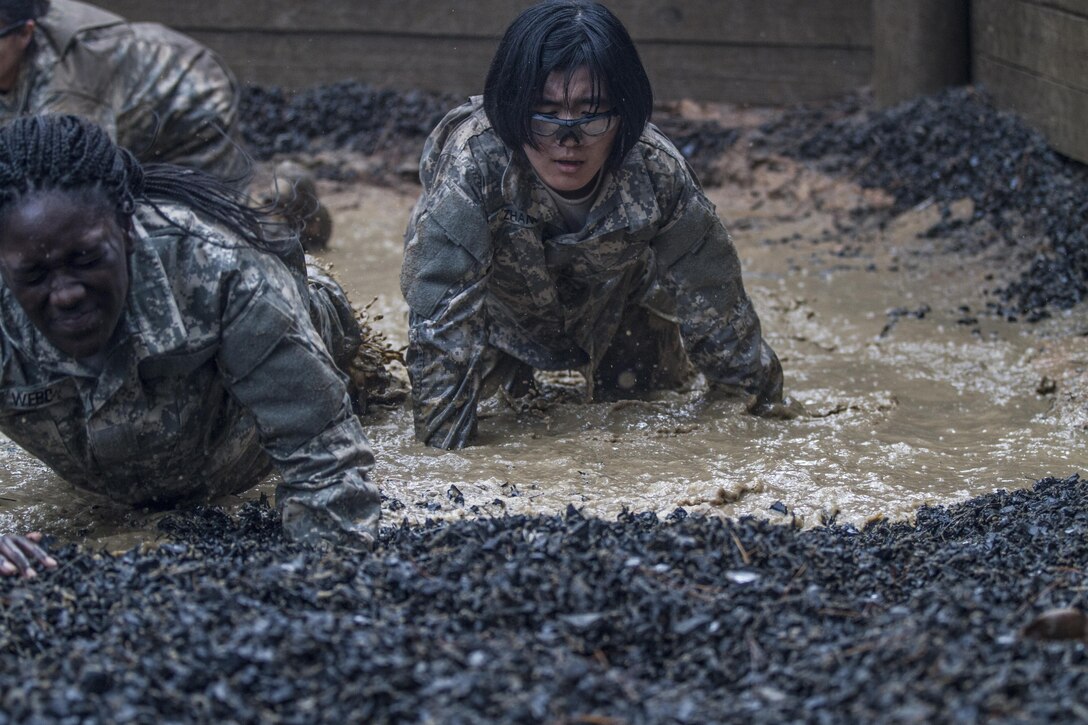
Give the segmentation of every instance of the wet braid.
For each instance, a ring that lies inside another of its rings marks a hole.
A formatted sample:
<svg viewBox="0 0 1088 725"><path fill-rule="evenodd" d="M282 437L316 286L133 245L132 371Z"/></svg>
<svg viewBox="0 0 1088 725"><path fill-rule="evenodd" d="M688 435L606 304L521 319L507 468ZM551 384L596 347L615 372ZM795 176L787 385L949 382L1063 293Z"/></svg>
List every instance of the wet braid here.
<svg viewBox="0 0 1088 725"><path fill-rule="evenodd" d="M40 116L19 118L0 130L0 210L6 210L13 202L31 192L46 190L78 191L100 189L120 208L131 207L135 198L142 195L143 175L131 154L116 147L102 130L73 116Z"/></svg>
<svg viewBox="0 0 1088 725"><path fill-rule="evenodd" d="M255 247L273 251L266 236L268 229L276 225L269 221L269 209L252 206L247 195L216 177L196 169L167 164L148 164L145 168L144 199L153 206L155 201L177 203L204 214L222 223Z"/></svg>
<svg viewBox="0 0 1088 725"><path fill-rule="evenodd" d="M131 217L138 202L153 207L168 223L174 223L158 204L179 204L222 224L254 247L280 255L292 246L293 238L269 239L268 230L274 228L267 208L250 206L248 196L218 178L200 170L167 164L141 165L130 152L115 145L103 129L86 120L71 115L44 115L19 118L0 129L0 221L16 201L29 194L40 191L57 190L79 193L102 193L121 217Z"/></svg>

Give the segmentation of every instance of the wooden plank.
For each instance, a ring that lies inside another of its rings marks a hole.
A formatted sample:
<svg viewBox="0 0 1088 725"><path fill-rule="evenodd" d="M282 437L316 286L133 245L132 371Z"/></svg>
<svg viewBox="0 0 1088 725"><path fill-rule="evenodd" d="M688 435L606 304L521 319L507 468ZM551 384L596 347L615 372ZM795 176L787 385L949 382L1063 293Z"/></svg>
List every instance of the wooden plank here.
<svg viewBox="0 0 1088 725"><path fill-rule="evenodd" d="M1020 0L976 0L973 13L973 40L977 53L1049 78L1060 84L1088 91L1088 17L1079 16L1035 2Z"/></svg>
<svg viewBox="0 0 1088 725"><path fill-rule="evenodd" d="M641 54L657 96L663 100L690 98L700 100L764 105L773 104L790 104L839 96L869 84L872 72L872 53L860 50L756 47L709 45L650 44L641 45Z"/></svg>
<svg viewBox="0 0 1088 725"><path fill-rule="evenodd" d="M887 106L921 95L932 93L948 86L966 84L970 76L970 46L969 0L874 0L874 66L872 84L875 97L879 104Z"/></svg>
<svg viewBox="0 0 1088 725"><path fill-rule="evenodd" d="M101 0L97 3L132 20L147 20L160 22L185 31L209 30L230 31L275 31L289 33L322 32L411 34L468 37L499 37L507 22L520 10L532 4L532 0L509 0L467 3L433 0L347 0L306 3L295 0L262 0L259 13L254 13L251 4L242 0L225 0L204 4L196 14L188 4L171 0Z"/></svg>
<svg viewBox="0 0 1088 725"><path fill-rule="evenodd" d="M418 38L396 38L387 36L197 32L192 37L220 53L242 81L296 89L345 80L357 80L386 88L433 90L468 95L482 92L483 83L494 49L494 41L475 39Z"/></svg>
<svg viewBox="0 0 1088 725"><path fill-rule="evenodd" d="M1084 17L1088 18L1088 4L1083 0L1033 0L1033 4L1051 7L1055 9L1064 11L1080 17Z"/></svg>
<svg viewBox="0 0 1088 725"><path fill-rule="evenodd" d="M221 31L331 32L485 38L498 39L519 11L533 4L533 0L476 0L471 3L447 0L350 0L304 3L293 0L262 0L256 13L250 0L224 0L202 3L196 12L190 3L174 0L99 0L98 4L133 20L151 20L168 24L184 32ZM871 47L871 0L619 0L609 5L637 41L653 40L845 47Z"/></svg>
<svg viewBox="0 0 1088 725"><path fill-rule="evenodd" d="M978 79L985 85L999 106L1013 111L1044 133L1052 146L1062 153L1084 163L1088 163L1088 128L1082 120L1088 117L1088 92L1062 84L1010 65L999 59L983 55L975 57L975 67Z"/></svg>
<svg viewBox="0 0 1088 725"><path fill-rule="evenodd" d="M480 93L495 45L491 40L375 36L201 32L194 37L219 52L242 80L297 89L345 79L355 79L388 88L416 88L462 94ZM663 99L691 98L742 103L791 103L839 95L867 84L871 73L871 54L861 50L809 48L771 48L650 42L642 45L641 53L657 95Z"/></svg>
<svg viewBox="0 0 1088 725"><path fill-rule="evenodd" d="M660 41L695 42L767 46L791 45L846 48L867 48L872 46L872 0L682 0L630 0L611 3L610 7L624 23L636 42L651 40Z"/></svg>

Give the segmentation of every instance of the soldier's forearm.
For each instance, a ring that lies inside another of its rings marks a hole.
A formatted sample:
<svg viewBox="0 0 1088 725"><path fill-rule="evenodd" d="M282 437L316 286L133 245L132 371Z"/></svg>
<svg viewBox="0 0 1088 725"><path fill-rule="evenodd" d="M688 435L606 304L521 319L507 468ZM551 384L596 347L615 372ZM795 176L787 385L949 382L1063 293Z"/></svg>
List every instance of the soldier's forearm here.
<svg viewBox="0 0 1088 725"><path fill-rule="evenodd" d="M447 450L465 447L475 437L477 421L476 414L479 384L475 382L471 367L455 366L449 357L429 356L430 363L422 366L419 354L413 354L410 347L409 368L413 382L413 409L416 437L420 441L430 446Z"/></svg>
<svg viewBox="0 0 1088 725"><path fill-rule="evenodd" d="M292 540L310 544L325 541L353 548L369 549L377 539L380 516L380 495L374 484L367 480L362 470L347 471L334 483L319 487L287 483L277 486L276 494L277 506L281 513L285 534Z"/></svg>

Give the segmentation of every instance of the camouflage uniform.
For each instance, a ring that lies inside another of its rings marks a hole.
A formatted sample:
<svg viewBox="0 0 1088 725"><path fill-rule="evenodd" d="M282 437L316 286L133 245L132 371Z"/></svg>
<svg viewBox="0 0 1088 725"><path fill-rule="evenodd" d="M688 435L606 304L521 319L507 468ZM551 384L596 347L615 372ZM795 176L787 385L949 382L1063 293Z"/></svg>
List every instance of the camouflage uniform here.
<svg viewBox="0 0 1088 725"><path fill-rule="evenodd" d="M754 396L753 405L782 401L782 371L776 356L762 338L759 321L743 286L738 258L729 236L680 153L656 128L649 124L619 170L606 176L583 229L567 233L559 211L532 169L503 144L489 124L478 97L448 114L427 140L421 163L422 195L407 227L401 285L411 313L407 359L412 385L417 438L431 445L448 448L465 446L474 433L484 380L493 369L586 369L588 383L626 389L662 387L683 379L690 359L712 384Z"/></svg>
<svg viewBox="0 0 1088 725"><path fill-rule="evenodd" d="M149 210L140 208L129 263L131 281L125 309L100 370L63 355L32 325L6 285L0 288L1 430L73 485L134 505L156 505L241 491L261 481L275 465L284 478L276 493L286 529L295 539L340 538L350 542L373 535L380 513L378 492L366 476L375 463L371 448L352 407L344 378L327 351L343 349L341 337L359 333L342 322L353 319L342 290L326 277L306 285L301 268L292 273L279 258L241 243L233 235L179 207L164 207L178 227ZM329 339L322 340L310 318L318 322Z"/></svg>
<svg viewBox="0 0 1088 725"><path fill-rule="evenodd" d="M197 167L226 178L238 178L248 169L244 154L231 134L238 112L238 84L229 70L214 53L187 37L155 23L128 23L114 14L74 0L53 0L49 13L39 20L32 45L22 64L15 89L0 96L0 123L24 114L67 113L83 116L102 126L118 144L132 151L143 162L166 162Z"/></svg>

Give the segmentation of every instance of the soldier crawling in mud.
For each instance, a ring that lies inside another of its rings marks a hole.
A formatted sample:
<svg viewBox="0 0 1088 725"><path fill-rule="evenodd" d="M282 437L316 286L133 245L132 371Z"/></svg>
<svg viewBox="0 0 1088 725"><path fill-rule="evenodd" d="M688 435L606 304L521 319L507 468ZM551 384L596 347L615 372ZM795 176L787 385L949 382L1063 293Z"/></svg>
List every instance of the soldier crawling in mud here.
<svg viewBox="0 0 1088 725"><path fill-rule="evenodd" d="M130 23L112 13L75 0L0 0L0 123L25 114L66 113L82 116L102 126L119 145L132 151L142 163L162 162L199 168L241 186L248 182L250 164L235 135L240 91L235 77L215 53L188 37L156 23ZM331 233L327 212L317 199L307 173L294 169L273 188L281 193L281 216L303 229L303 243L308 249L325 247ZM323 223L306 224L312 214Z"/></svg>
<svg viewBox="0 0 1088 725"><path fill-rule="evenodd" d="M130 152L115 145L103 129L79 117L46 115L17 118L0 131L0 430L74 486L134 505L164 505L244 490L263 480L274 465L283 476L275 494L287 536L303 541L326 540L365 547L373 540L380 513L378 492L367 476L375 460L354 409L347 372L360 347L361 329L343 290L329 277L306 263L296 236L274 238L268 221L231 185L199 170L167 165L142 166ZM55 565L31 536L0 535L0 574L31 573L34 567Z"/></svg>
<svg viewBox="0 0 1088 725"><path fill-rule="evenodd" d="M446 449L467 446L477 430L477 402L501 386L516 396L532 388L534 370L583 369L591 394L618 396L685 385L696 366L713 386L748 396L748 409L757 415L793 417L802 407L782 393L781 363L762 337L760 323L743 286L738 258L729 236L678 150L649 122L653 90L626 29L608 9L596 2L562 0L540 3L524 11L507 30L492 61L483 95L450 112L427 139L421 162L422 192L406 231L402 289L411 311L408 357L417 439Z"/></svg>

